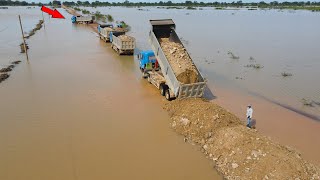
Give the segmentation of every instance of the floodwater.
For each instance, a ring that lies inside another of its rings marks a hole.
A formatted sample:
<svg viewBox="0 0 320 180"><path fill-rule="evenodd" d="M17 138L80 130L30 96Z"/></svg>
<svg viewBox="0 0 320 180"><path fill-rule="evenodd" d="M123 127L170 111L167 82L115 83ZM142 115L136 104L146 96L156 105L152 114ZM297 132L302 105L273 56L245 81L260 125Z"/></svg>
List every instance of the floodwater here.
<svg viewBox="0 0 320 180"><path fill-rule="evenodd" d="M320 77L320 56L317 52L320 46L320 13L305 11L295 11L261 10L257 11L239 10L214 10L210 8L203 8L203 10L190 10L162 9L151 7L142 7L143 11L140 11L136 8L108 7L99 7L97 8L86 8L91 11L99 11L105 14L110 14L118 21L123 20L131 26L131 33L137 40L138 51L151 48L148 42L148 31L150 30L149 19L171 18L175 21L177 32L200 70L207 80L211 90L216 97L214 101L221 105L245 120L246 105L252 104L254 108L254 117L257 129L266 135L271 137L277 141L298 149L305 158L320 165L320 122L320 84L317 78ZM303 98L314 102L312 107L304 106L302 102ZM244 67L251 64L260 64L264 68L258 69ZM282 77L281 72L292 73L292 77ZM240 59L231 59L229 51Z"/></svg>
<svg viewBox="0 0 320 180"><path fill-rule="evenodd" d="M45 14L45 26L28 40L30 63L26 62L23 54L19 54L20 50L19 46L21 38L17 14L21 12L24 26L27 32L42 18L39 8L29 9L22 7L9 7L9 10L0 10L0 30L4 29L0 34L0 63L4 66L13 60L23 60L10 74L10 78L0 84L0 180L29 179L35 180L52 179L63 180L100 179L222 179L213 168L213 163L205 158L196 146L192 146L183 142L183 138L171 130L169 125L170 121L166 111L162 109L163 100L155 89L138 75L137 65L132 56L120 57L114 53L108 44L103 43L89 27L72 25L70 21L70 16L64 10L60 10L65 16L66 20L50 19Z"/></svg>
<svg viewBox="0 0 320 180"><path fill-rule="evenodd" d="M191 54L195 62L207 79L213 83L219 83L219 86L223 86L228 87L232 85L243 91L262 96L273 101L288 105L298 110L314 116L316 120L320 121L320 84L315 77L320 77L320 55L316 53L320 46L320 13L316 13L308 11L286 11L270 10L266 11L230 10L213 10L210 8L204 8L204 10L187 10L148 8L141 8L146 11L138 11L137 8L105 7L98 8L86 8L92 11L99 11L105 14L111 14L115 20L123 20L129 24L132 28L131 33L137 38L138 44L138 48L145 49L150 49L148 41L148 31L150 30L149 19L172 18L176 24L177 32ZM315 102L314 107L304 107L301 101L303 98L307 100ZM251 64L260 64L264 68L258 69L244 67ZM283 72L291 73L293 77L281 77ZM239 59L231 59L228 51L239 57Z"/></svg>
<svg viewBox="0 0 320 180"><path fill-rule="evenodd" d="M28 40L30 63L23 62L10 73L10 78L0 84L0 179L149 179L219 179L220 177L213 169L211 162L205 159L197 147L186 144L170 128L168 115L161 107L165 101L154 87L142 80L138 68L138 62L129 56L121 57L115 54L108 44L103 43L89 27L71 24L69 15L61 9L66 18L65 20L50 19L45 15L46 26ZM302 107L300 100L305 98L320 102L320 87L315 77L319 77L319 56L316 51L320 45L320 33L319 13L300 11L291 12L265 11L215 11L205 8L201 11L183 10L169 10L152 8L148 11L138 11L137 8L104 7L94 9L113 16L117 20L125 20L131 27L131 34L137 38L137 50L151 49L148 43L149 19L166 18L173 18L177 25L177 30L198 67L209 82L209 86L216 97L215 101L235 113L242 118L247 104L252 102L258 130L282 143L295 147L309 160L320 164L319 122L298 112L303 112L319 118L319 107ZM27 33L42 18L39 8L9 7L9 10L0 10L0 65L4 66L14 60L26 60L20 53L21 37L17 14L22 13L24 27ZM258 70L243 67L251 63L259 63L265 67ZM293 77L281 78L282 71L292 73ZM229 57L228 51L233 52L240 59L234 60ZM250 61L250 55L255 59Z"/></svg>

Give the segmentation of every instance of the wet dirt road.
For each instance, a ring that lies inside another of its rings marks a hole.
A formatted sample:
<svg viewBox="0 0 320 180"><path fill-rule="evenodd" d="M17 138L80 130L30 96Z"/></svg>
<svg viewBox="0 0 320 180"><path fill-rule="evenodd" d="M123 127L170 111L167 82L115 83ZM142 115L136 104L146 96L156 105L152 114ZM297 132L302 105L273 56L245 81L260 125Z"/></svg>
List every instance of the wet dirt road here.
<svg viewBox="0 0 320 180"><path fill-rule="evenodd" d="M57 179L61 180L82 179L220 179L219 175L213 170L212 163L207 160L196 147L184 143L182 138L175 134L169 127L169 119L166 111L162 110L162 99L154 88L138 76L137 63L130 57L119 58L110 48L108 44L101 42L96 36L91 29L83 26L73 26L69 20L69 16L65 14L66 20L51 20L46 23L46 28L39 31L29 40L30 52L30 63L21 63L11 74L10 79L2 83L0 87L1 102L0 141L0 179L6 180L23 179Z"/></svg>

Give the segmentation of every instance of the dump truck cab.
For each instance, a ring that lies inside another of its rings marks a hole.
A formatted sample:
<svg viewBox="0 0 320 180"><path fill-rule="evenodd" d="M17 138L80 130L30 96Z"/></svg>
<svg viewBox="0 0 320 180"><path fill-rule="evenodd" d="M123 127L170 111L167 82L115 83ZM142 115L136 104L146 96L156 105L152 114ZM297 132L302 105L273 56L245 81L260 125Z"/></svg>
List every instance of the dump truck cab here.
<svg viewBox="0 0 320 180"><path fill-rule="evenodd" d="M147 76L147 72L149 71L153 71L153 70L157 71L161 68L160 67L155 56L154 52L151 50L147 50L145 51L141 51L137 56L137 57L139 61L139 65L140 69L143 74L143 77L146 78Z"/></svg>
<svg viewBox="0 0 320 180"><path fill-rule="evenodd" d="M76 16L72 16L71 19L72 23L76 23Z"/></svg>

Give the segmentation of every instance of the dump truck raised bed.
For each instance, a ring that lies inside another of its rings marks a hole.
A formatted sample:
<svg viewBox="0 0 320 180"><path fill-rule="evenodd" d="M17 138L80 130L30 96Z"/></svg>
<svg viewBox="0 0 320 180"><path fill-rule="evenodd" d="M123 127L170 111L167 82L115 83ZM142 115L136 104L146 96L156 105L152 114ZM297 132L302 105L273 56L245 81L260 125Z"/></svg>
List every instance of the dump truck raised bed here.
<svg viewBox="0 0 320 180"><path fill-rule="evenodd" d="M135 38L128 35L125 35L125 32L111 32L110 34L110 38L109 38L111 43L111 47L120 55L127 54L127 55L131 55L134 53L135 45Z"/></svg>
<svg viewBox="0 0 320 180"><path fill-rule="evenodd" d="M146 71L142 68L144 76L147 76L149 82L155 85L160 91L161 95L165 96L167 100L171 100L173 98L179 98L202 97L204 93L206 85L206 80L202 76L200 72L195 65L191 58L175 31L176 26L172 19L162 19L158 20L150 20L151 25L151 29L149 33L149 40L150 44L158 63L160 67L159 71L151 70L153 71Z"/></svg>
<svg viewBox="0 0 320 180"><path fill-rule="evenodd" d="M72 23L82 24L86 24L93 23L94 19L95 21L95 16L72 16L71 21L72 19Z"/></svg>

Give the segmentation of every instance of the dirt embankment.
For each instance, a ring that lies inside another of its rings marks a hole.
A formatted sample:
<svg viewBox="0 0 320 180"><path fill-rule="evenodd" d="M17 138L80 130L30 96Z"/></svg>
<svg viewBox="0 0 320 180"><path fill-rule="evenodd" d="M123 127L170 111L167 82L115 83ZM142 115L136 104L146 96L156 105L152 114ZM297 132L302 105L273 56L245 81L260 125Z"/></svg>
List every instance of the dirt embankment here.
<svg viewBox="0 0 320 180"><path fill-rule="evenodd" d="M70 14L74 16L80 16L82 15L75 10L75 9L62 5L62 9L63 8ZM87 25L91 27L94 32L98 33L97 26L98 28L98 23L94 22L92 23Z"/></svg>
<svg viewBox="0 0 320 180"><path fill-rule="evenodd" d="M320 179L320 169L304 160L298 152L292 148L281 145L258 133L256 130L245 127L239 118L215 104L202 99L185 99L183 100L176 100L165 105L165 109L168 111L172 121L171 126L174 130L183 135L185 141L195 145L199 145L200 150L206 155L206 157L214 162L217 170L227 179L316 179Z"/></svg>
<svg viewBox="0 0 320 180"><path fill-rule="evenodd" d="M183 46L181 44L170 41L169 38L161 38L160 40L160 44L164 53L166 56L174 72L177 77L177 80L184 84L187 84L194 83L198 82L198 73L190 57Z"/></svg>
<svg viewBox="0 0 320 180"><path fill-rule="evenodd" d="M64 5L61 6L61 7L66 10L69 14L76 16L80 16L82 14L77 13L77 11L75 9L68 7Z"/></svg>

